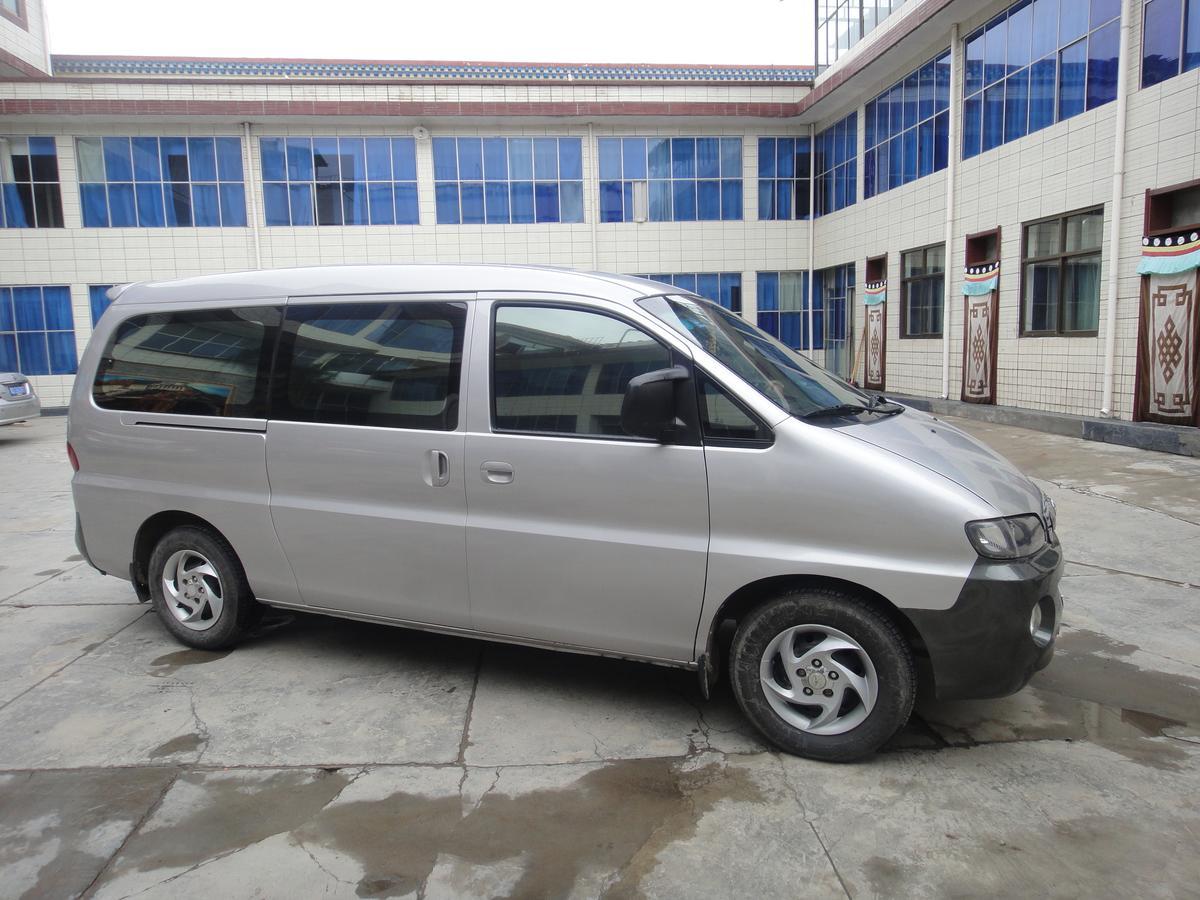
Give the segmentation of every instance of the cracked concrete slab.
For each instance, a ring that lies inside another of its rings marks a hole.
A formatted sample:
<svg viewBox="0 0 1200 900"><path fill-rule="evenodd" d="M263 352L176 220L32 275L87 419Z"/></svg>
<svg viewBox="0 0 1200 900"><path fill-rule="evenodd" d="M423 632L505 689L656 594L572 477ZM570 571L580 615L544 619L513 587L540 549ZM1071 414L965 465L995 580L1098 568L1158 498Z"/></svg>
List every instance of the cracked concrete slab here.
<svg viewBox="0 0 1200 900"><path fill-rule="evenodd" d="M0 707L75 659L87 653L144 613L144 609L124 609L116 614L105 609L21 608L0 606L0 634L4 635L4 651L0 656Z"/></svg>
<svg viewBox="0 0 1200 900"><path fill-rule="evenodd" d="M55 898L79 896L92 883L167 787L174 775L172 771L151 769L113 769L0 774L0 894L6 897Z"/></svg>

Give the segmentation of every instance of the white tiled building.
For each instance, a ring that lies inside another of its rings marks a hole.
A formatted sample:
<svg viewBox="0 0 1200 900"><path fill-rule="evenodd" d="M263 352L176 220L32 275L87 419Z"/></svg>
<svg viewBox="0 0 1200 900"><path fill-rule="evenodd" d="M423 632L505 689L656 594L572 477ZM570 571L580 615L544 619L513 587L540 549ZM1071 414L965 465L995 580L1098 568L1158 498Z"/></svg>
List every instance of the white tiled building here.
<svg viewBox="0 0 1200 900"><path fill-rule="evenodd" d="M0 164L7 227L0 227L0 315L0 355L7 328L13 355L44 340L44 374L33 378L46 406L65 404L71 382L62 314L52 309L68 289L73 349L81 351L90 334L96 288L122 282L252 268L347 262L498 261L672 276L721 275L695 283L794 345L850 377L905 395L970 399L1079 415L1185 422L1135 405L1143 233L1170 235L1200 226L1198 121L1200 48L1187 44L1200 29L1200 0L1125 0L1075 0L817 0L819 74L808 68L356 63L49 57L40 0L0 0ZM985 279L998 261L993 349L983 354L984 384L964 389L964 282L971 269ZM868 298L885 297L886 344L877 356L867 342ZM298 140L333 138L347 175L321 174L332 154ZM29 305L36 301L30 286L42 287L44 337L31 337ZM55 188L38 181L36 154L56 155ZM1180 346L1196 390L1197 338ZM1169 54L1168 6L1177 11L1175 62ZM551 175L546 138L562 138ZM124 171L118 146L133 147L130 171ZM294 224L359 217L365 224ZM1122 169L1119 204L1113 205L1114 169ZM810 176L818 216L808 219ZM1111 394L1104 386L1111 351Z"/></svg>

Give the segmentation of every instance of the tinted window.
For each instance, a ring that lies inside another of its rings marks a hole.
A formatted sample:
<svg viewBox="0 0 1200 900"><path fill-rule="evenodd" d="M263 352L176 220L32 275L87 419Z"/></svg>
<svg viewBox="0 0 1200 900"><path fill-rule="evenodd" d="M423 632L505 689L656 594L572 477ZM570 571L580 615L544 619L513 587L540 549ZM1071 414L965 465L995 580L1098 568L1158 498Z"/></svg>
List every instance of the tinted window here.
<svg viewBox="0 0 1200 900"><path fill-rule="evenodd" d="M131 317L119 326L99 365L92 393L96 404L105 409L225 417L262 418L265 414L267 335L279 318L279 310L266 307L253 308L162 313Z"/></svg>
<svg viewBox="0 0 1200 900"><path fill-rule="evenodd" d="M493 423L496 430L591 436L625 436L619 424L623 395L631 377L671 366L670 352L647 334L617 318L587 311L539 306L504 306L497 308L495 320L493 378Z"/></svg>
<svg viewBox="0 0 1200 900"><path fill-rule="evenodd" d="M731 442L770 443L772 439L771 432L721 387L704 374L699 374L700 415L703 434L706 442L713 443Z"/></svg>
<svg viewBox="0 0 1200 900"><path fill-rule="evenodd" d="M461 360L466 309L462 303L355 303L306 305L289 307L279 364L278 392L272 414L274 418L305 422L450 431L457 427Z"/></svg>

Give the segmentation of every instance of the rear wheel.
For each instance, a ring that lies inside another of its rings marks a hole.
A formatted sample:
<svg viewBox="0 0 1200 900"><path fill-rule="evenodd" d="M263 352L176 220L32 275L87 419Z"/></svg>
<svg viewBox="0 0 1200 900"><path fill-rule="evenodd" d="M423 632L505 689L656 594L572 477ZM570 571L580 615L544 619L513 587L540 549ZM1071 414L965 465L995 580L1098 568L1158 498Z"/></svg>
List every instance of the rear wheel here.
<svg viewBox="0 0 1200 900"><path fill-rule="evenodd" d="M241 564L231 547L216 532L197 526L183 526L171 530L157 544L151 556L148 575L153 606L166 627L179 641L192 647L211 650L224 649L236 643L252 623L258 606L251 593Z"/></svg>
<svg viewBox="0 0 1200 900"><path fill-rule="evenodd" d="M911 713L916 687L915 665L907 643L890 620L848 593L821 588L792 591L760 606L740 622L732 647L730 669L734 694L747 717L772 743L789 752L823 761L851 761L876 751L903 727Z"/></svg>

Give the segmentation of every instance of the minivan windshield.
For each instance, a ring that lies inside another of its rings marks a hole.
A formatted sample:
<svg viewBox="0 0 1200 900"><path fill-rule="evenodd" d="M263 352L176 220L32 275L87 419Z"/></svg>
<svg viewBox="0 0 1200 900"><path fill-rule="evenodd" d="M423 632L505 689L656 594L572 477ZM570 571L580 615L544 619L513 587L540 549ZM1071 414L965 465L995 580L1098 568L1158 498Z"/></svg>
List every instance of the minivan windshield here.
<svg viewBox="0 0 1200 900"><path fill-rule="evenodd" d="M880 406L876 399L855 388L718 305L695 297L678 295L649 297L638 301L642 307L727 366L771 401L798 418L814 418L825 415L853 415L864 411L897 412L901 407Z"/></svg>

